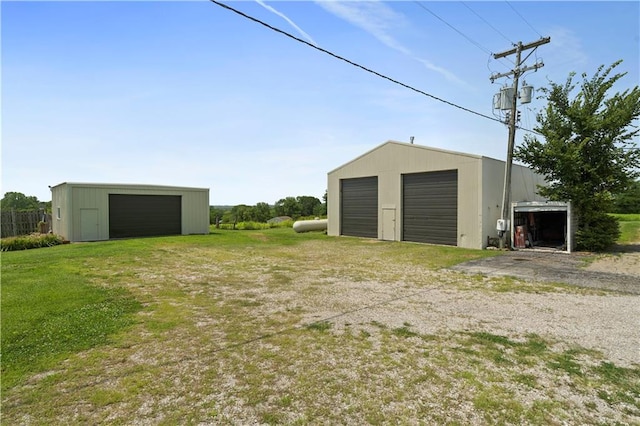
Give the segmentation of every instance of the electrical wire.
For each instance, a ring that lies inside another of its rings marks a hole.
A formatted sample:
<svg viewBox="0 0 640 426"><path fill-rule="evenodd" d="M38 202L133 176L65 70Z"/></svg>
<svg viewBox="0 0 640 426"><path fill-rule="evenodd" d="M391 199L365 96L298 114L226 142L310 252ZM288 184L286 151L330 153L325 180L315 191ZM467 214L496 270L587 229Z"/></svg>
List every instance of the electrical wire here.
<svg viewBox="0 0 640 426"><path fill-rule="evenodd" d="M492 58L493 52L481 45L477 42L469 37L461 31L456 28L445 20L436 14L422 3L418 1L415 1L416 4L448 26L472 44L489 55L489 58ZM506 68L509 68L509 66L501 62L498 62ZM509 61L515 65L513 61L508 58L502 58ZM491 70L487 64L489 71Z"/></svg>
<svg viewBox="0 0 640 426"><path fill-rule="evenodd" d="M515 43L500 31L491 24L475 11L465 2L461 2L463 5L473 13L486 24L495 31L507 41L513 45L515 45Z"/></svg>
<svg viewBox="0 0 640 426"><path fill-rule="evenodd" d="M423 9L435 17L456 32L464 38L475 46L482 50L488 54L492 54L493 52L479 44L479 43L469 37L461 31L456 28L445 20L436 14L428 8L421 2L415 1L416 4Z"/></svg>
<svg viewBox="0 0 640 426"><path fill-rule="evenodd" d="M305 45L351 65L372 74L408 89L448 105L467 112L502 124L502 121L498 119L456 104L438 97L382 74L334 53L293 35L285 31L275 27L223 3L216 0L210 0L210 2L239 15L249 20L259 24L269 29L301 43ZM537 133L529 129L519 128L522 130Z"/></svg>
<svg viewBox="0 0 640 426"><path fill-rule="evenodd" d="M505 1L510 7L526 24L535 32L542 38L543 36L526 20L513 6L508 0L505 0Z"/></svg>

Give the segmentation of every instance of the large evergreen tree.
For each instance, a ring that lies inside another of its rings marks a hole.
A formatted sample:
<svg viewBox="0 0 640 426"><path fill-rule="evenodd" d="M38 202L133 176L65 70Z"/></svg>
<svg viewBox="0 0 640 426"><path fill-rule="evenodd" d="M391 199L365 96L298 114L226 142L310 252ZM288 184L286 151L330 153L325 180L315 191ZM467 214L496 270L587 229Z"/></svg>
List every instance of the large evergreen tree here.
<svg viewBox="0 0 640 426"><path fill-rule="evenodd" d="M547 177L550 185L540 189L540 194L552 200L571 201L578 218L577 243L579 249L601 251L612 245L619 235L618 221L608 215L615 195L625 191L640 174L640 151L636 143L639 130L636 125L640 112L640 90L638 86L610 96L608 92L626 73L610 74L623 61L618 61L608 67L600 66L592 78L583 73L579 91L574 95L575 85L573 81L575 73L570 74L565 84L550 83L549 87L541 89L543 96L548 102L546 108L537 115L538 125L534 128L542 137L526 135L523 145L515 150L514 157Z"/></svg>

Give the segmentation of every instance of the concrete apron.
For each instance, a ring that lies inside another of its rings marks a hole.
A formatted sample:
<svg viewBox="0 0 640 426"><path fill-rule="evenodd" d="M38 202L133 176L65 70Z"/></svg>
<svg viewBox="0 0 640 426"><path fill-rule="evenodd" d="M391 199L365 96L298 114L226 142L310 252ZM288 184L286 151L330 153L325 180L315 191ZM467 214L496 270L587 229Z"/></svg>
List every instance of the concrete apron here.
<svg viewBox="0 0 640 426"><path fill-rule="evenodd" d="M471 274L478 274L491 277L509 276L525 280L561 283L583 287L621 292L633 294L640 294L640 283L637 276L622 274L585 270L587 254L575 253L569 254L565 252L521 250L506 252L498 256L466 262L455 266L450 269Z"/></svg>

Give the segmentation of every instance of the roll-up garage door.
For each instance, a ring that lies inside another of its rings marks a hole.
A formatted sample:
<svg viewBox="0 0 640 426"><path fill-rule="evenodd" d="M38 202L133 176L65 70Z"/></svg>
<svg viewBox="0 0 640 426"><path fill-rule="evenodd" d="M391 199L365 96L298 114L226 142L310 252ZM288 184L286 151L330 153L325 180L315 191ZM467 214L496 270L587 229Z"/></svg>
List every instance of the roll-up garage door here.
<svg viewBox="0 0 640 426"><path fill-rule="evenodd" d="M341 235L378 238L378 177L373 177L346 179L341 180Z"/></svg>
<svg viewBox="0 0 640 426"><path fill-rule="evenodd" d="M181 206L181 196L154 195L109 194L109 238L141 237L145 236L178 235L182 233Z"/></svg>
<svg viewBox="0 0 640 426"><path fill-rule="evenodd" d="M447 245L457 245L457 209L458 179L457 170L442 171L408 174L403 175L403 240L408 241Z"/></svg>

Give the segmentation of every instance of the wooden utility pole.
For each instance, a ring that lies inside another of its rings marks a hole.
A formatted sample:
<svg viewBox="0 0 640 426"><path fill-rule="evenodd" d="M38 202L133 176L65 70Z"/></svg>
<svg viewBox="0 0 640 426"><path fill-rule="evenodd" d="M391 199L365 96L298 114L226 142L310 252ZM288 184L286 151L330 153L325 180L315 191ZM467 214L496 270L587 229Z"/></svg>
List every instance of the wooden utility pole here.
<svg viewBox="0 0 640 426"><path fill-rule="evenodd" d="M515 142L518 88L519 77L527 71L536 70L545 65L541 62L530 66L520 68L522 65L521 54L522 52L550 42L550 37L546 37L534 42L523 45L522 42L518 42L515 47L509 50L499 53L493 55L494 59L502 58L514 54L516 55L515 68L509 72L491 75L490 78L491 82L499 78L513 75L512 95L510 113L508 120L508 126L509 130L507 154L505 169L504 184L502 202L501 220L506 223L510 216L509 212L511 185L511 175L514 146ZM500 240L500 248L502 249L509 244L509 226L499 232Z"/></svg>

